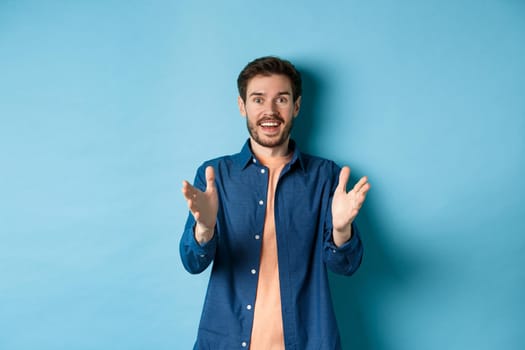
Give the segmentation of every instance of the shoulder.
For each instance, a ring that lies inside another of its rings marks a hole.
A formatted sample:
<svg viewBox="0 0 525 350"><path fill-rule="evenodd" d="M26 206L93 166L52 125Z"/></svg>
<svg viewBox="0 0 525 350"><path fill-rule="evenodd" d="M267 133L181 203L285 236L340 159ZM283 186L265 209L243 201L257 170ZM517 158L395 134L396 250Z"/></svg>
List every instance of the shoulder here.
<svg viewBox="0 0 525 350"><path fill-rule="evenodd" d="M225 155L210 159L204 161L202 165L214 165L231 164L235 163L237 154L232 154L234 155Z"/></svg>
<svg viewBox="0 0 525 350"><path fill-rule="evenodd" d="M222 178L226 174L231 173L231 169L235 167L234 166L233 155L226 155L207 160L203 162L198 166L195 177L194 186L204 191L204 185L206 182L206 175L205 177L206 168L210 166L213 167L216 179Z"/></svg>
<svg viewBox="0 0 525 350"><path fill-rule="evenodd" d="M304 168L306 172L319 171L331 175L335 173L338 174L342 168L332 160L318 156L313 155L301 152L301 158Z"/></svg>
<svg viewBox="0 0 525 350"><path fill-rule="evenodd" d="M208 166L212 166L220 168L229 167L227 168L236 167L241 168L245 166L248 161L252 159L252 155L249 146L249 141L246 141L240 151L240 152L233 154L225 155L210 159L204 162L201 166L202 169Z"/></svg>
<svg viewBox="0 0 525 350"><path fill-rule="evenodd" d="M206 160L200 165L199 170L203 172L206 167L211 166L217 171L226 170L224 169L241 168L243 162L241 153L225 155Z"/></svg>
<svg viewBox="0 0 525 350"><path fill-rule="evenodd" d="M301 158L301 166L295 168L297 169L296 174L302 174L307 187L309 187L324 191L325 190L330 191L324 193L333 193L338 181L340 170L341 168L333 161L329 159L305 153L301 153L300 160Z"/></svg>

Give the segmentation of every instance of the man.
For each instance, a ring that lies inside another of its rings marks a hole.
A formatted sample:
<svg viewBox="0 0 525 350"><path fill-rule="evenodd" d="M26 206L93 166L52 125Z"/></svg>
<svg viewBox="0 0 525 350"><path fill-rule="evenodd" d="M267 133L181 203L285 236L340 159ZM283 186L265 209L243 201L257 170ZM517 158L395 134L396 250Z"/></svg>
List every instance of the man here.
<svg viewBox="0 0 525 350"><path fill-rule="evenodd" d="M287 349L341 349L340 339L332 306L326 266L336 273L351 275L360 265L363 249L354 221L365 199L370 186L366 177L361 178L351 191L345 190L351 170L347 167L340 169L334 162L301 153L290 135L294 121L299 113L301 102L301 75L290 62L274 57L263 57L250 62L238 76L238 103L240 112L246 119L249 137L240 153L207 161L198 170L193 186L184 180L182 190L190 212L180 244L180 252L183 264L190 273L200 273L214 262L194 349L247 349L258 350Z"/></svg>

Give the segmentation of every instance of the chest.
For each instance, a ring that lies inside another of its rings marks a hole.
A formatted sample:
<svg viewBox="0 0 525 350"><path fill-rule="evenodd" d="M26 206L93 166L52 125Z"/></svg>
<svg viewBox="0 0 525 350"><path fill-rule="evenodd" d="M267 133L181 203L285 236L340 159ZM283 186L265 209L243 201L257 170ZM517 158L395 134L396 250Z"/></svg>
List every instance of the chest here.
<svg viewBox="0 0 525 350"><path fill-rule="evenodd" d="M329 202L331 183L325 179L313 177L303 173L288 173L284 171L272 172L264 168L257 168L248 173L244 173L233 176L218 187L220 200L219 219L221 230L227 230L229 236L241 239L245 236L261 233L265 220L265 215L273 214L277 233L302 231L300 233L310 235L315 234L326 213Z"/></svg>

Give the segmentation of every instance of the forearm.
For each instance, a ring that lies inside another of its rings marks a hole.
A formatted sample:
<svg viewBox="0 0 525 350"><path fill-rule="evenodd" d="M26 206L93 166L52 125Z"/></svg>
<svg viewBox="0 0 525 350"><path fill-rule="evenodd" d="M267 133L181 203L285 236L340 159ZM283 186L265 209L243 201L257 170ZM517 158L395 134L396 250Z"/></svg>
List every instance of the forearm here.
<svg viewBox="0 0 525 350"><path fill-rule="evenodd" d="M215 257L215 252L217 244L217 240L214 233L212 233L210 239L203 243L199 242L195 236L195 231L196 225L192 216L190 215L180 242L180 254L183 265L187 271L193 274L202 272L208 267Z"/></svg>
<svg viewBox="0 0 525 350"><path fill-rule="evenodd" d="M363 247L357 226L353 222L351 232L352 234L350 239L339 246L336 246L335 242L331 238L333 238L332 232L333 230L326 233L330 238L327 238L325 242L324 253L324 259L326 264L329 269L336 273L346 275L352 275L357 270L361 263L363 254Z"/></svg>
<svg viewBox="0 0 525 350"><path fill-rule="evenodd" d="M338 247L342 246L345 243L349 241L352 237L352 222L345 227L341 230L338 230L334 228L332 233L333 239L334 244Z"/></svg>
<svg viewBox="0 0 525 350"><path fill-rule="evenodd" d="M201 245L205 245L207 243L213 238L214 234L214 228L212 229L208 229L208 228L201 225L197 222L195 225L194 230L194 237L197 242Z"/></svg>

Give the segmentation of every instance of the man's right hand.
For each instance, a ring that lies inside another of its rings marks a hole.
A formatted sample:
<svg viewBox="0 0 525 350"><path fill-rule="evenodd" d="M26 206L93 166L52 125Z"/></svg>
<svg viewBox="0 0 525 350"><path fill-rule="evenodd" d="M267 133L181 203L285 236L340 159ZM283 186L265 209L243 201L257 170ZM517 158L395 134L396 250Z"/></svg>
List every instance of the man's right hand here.
<svg viewBox="0 0 525 350"><path fill-rule="evenodd" d="M182 192L187 202L189 208L196 221L195 232L195 238L201 245L211 240L213 237L216 221L218 209L218 196L215 184L215 176L213 167L209 166L205 169L206 183L206 191L203 192L191 185L187 181L183 181Z"/></svg>

